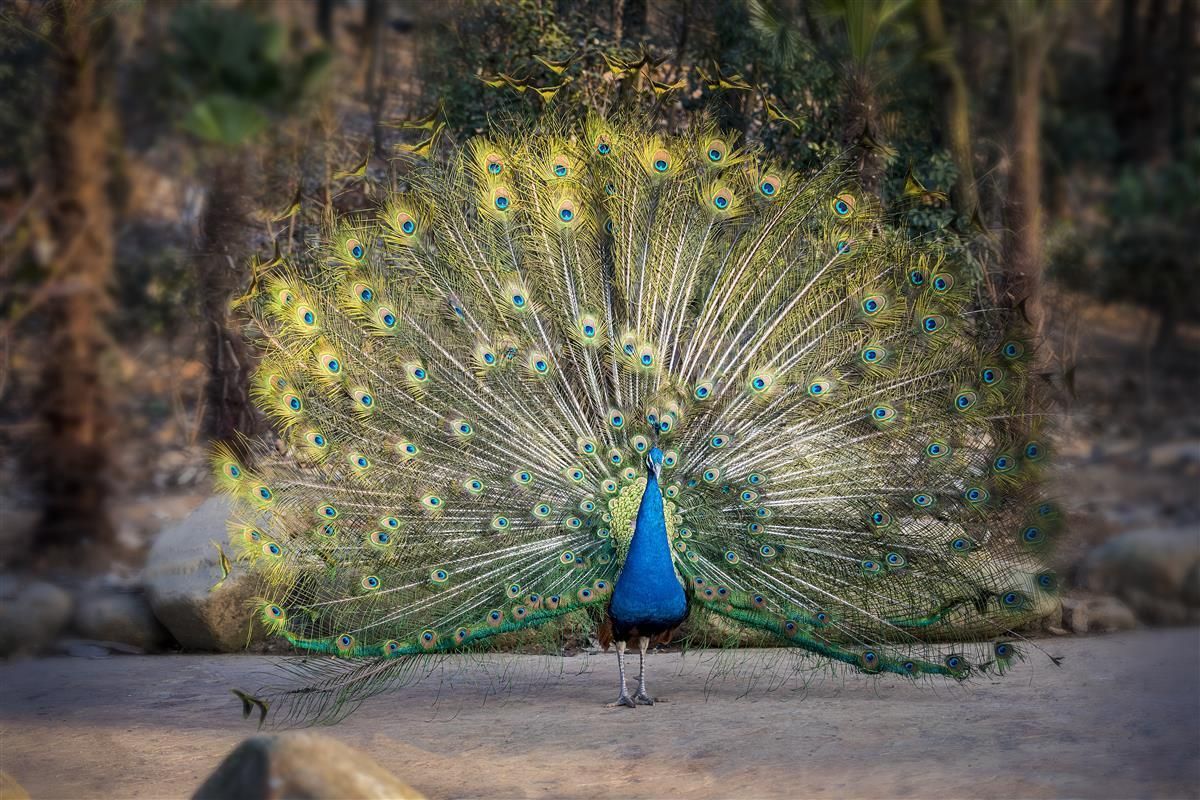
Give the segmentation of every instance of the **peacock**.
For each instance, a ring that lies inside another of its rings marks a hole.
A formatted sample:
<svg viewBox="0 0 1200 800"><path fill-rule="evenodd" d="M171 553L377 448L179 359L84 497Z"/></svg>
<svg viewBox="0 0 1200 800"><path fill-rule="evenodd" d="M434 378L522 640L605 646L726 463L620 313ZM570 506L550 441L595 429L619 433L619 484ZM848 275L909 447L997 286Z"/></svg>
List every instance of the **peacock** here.
<svg viewBox="0 0 1200 800"><path fill-rule="evenodd" d="M256 404L274 420L277 436L214 450L216 484L234 499L229 533L238 558L262 579L252 614L269 632L314 655L302 664L303 684L273 696L304 717L336 717L382 689L402 683L420 660L504 646L588 640L615 646L621 683L614 706L654 705L645 680L645 653L685 627L691 644L721 645L768 639L806 659L873 673L954 678L1003 673L1021 656L1019 629L1051 601L1059 584L1044 555L1060 526L1060 511L1039 494L1047 447L1031 398L1033 347L1015 316L981 306L971 276L951 250L892 226L879 200L857 189L849 157L802 174L701 118L680 133L660 133L645 118L592 118L495 128L412 170L408 189L384 198L376 212L335 219L303 255L279 259L260 277L248 307L263 358L252 383ZM640 655L636 685L627 683L624 654L631 645Z"/></svg>

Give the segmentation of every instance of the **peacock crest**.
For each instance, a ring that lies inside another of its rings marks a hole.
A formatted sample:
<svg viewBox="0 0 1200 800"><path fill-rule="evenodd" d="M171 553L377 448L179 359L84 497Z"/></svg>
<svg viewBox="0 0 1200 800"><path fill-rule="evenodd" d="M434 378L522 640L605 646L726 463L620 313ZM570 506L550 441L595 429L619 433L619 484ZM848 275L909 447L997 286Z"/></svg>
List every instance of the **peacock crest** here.
<svg viewBox="0 0 1200 800"><path fill-rule="evenodd" d="M417 170L411 191L388 198L374 216L343 219L301 258L277 266L250 305L264 355L253 388L257 403L275 422L283 447L258 442L245 460L222 448L214 456L219 486L238 501L229 528L239 556L263 578L257 615L269 630L305 650L371 660L320 676L302 697L306 714L321 714L362 698L404 674L406 657L488 647L501 633L562 623L601 625L630 550L653 450L673 571L683 581L692 617L709 615L777 637L780 643L867 671L957 677L1006 667L1017 654L1011 631L1047 603L1057 587L1041 556L1057 530L1058 512L1036 494L1047 445L1027 405L1030 345L996 315L975 310L971 281L937 245L909 240L888 226L877 203L857 192L848 164L836 160L807 176L782 168L704 122L676 137L656 134L640 121L591 118L581 129L554 125L472 140L446 163ZM981 642L953 650L928 642L965 626Z"/></svg>

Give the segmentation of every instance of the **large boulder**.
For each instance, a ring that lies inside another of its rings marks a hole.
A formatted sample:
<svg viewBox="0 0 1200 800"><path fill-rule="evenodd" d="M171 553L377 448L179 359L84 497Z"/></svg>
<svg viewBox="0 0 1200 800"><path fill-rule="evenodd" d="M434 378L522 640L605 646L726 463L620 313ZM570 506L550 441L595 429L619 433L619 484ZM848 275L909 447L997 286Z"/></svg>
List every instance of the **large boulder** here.
<svg viewBox="0 0 1200 800"><path fill-rule="evenodd" d="M333 738L313 733L292 733L276 736L257 736L244 741L222 762L193 795L193 800L338 800L423 800L423 796L402 782L369 757Z"/></svg>
<svg viewBox="0 0 1200 800"><path fill-rule="evenodd" d="M255 596L256 582L248 572L237 568L223 581L218 547L228 548L226 523L231 511L229 502L223 497L214 497L207 500L183 521L159 534L149 552L143 578L147 599L155 615L184 649L232 652L244 649L249 642L262 637L260 626L252 625L251 600Z"/></svg>
<svg viewBox="0 0 1200 800"><path fill-rule="evenodd" d="M1182 624L1200 621L1200 593L1193 584L1200 565L1200 532L1187 529L1149 529L1125 533L1108 540L1090 552L1080 564L1079 583L1092 592L1114 595L1122 600L1144 621L1157 624Z"/></svg>
<svg viewBox="0 0 1200 800"><path fill-rule="evenodd" d="M1072 596L1062 599L1062 625L1074 633L1100 632L1111 632L1137 628L1138 622L1133 610L1121 600L1116 597L1106 595L1092 596Z"/></svg>
<svg viewBox="0 0 1200 800"><path fill-rule="evenodd" d="M88 639L129 645L144 652L154 652L169 643L170 635L156 617L142 589L98 582L94 582L77 592L72 627L78 634Z"/></svg>
<svg viewBox="0 0 1200 800"><path fill-rule="evenodd" d="M60 634L72 616L72 596L65 590L53 584L12 574L2 574L0 578L0 656L37 653L46 649Z"/></svg>

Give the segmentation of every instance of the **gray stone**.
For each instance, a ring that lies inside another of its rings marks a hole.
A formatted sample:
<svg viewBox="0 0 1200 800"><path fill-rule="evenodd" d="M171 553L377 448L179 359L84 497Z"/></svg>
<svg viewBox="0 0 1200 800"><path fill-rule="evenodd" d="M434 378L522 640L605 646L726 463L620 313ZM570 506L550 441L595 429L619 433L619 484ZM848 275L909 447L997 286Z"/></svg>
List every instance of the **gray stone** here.
<svg viewBox="0 0 1200 800"><path fill-rule="evenodd" d="M142 590L121 590L100 588L85 590L77 595L72 626L76 632L88 639L124 643L146 652L159 650L170 641L170 635L155 616Z"/></svg>
<svg viewBox="0 0 1200 800"><path fill-rule="evenodd" d="M1150 467L1161 469L1184 467L1200 463L1200 440L1192 440L1172 441L1164 442L1153 447L1148 451L1147 460Z"/></svg>
<svg viewBox="0 0 1200 800"><path fill-rule="evenodd" d="M1197 562L1189 572L1184 581L1181 594L1184 602L1191 606L1200 607L1200 562Z"/></svg>
<svg viewBox="0 0 1200 800"><path fill-rule="evenodd" d="M1132 629L1138 627L1138 621L1132 609L1118 598L1107 596L1090 598L1087 604L1088 631L1110 632Z"/></svg>
<svg viewBox="0 0 1200 800"><path fill-rule="evenodd" d="M237 568L223 581L217 546L228 548L226 522L232 509L224 497L211 497L184 520L159 534L149 552L143 576L147 599L155 615L184 649L233 652L245 649L249 641L262 636L259 626L252 626L251 600L256 594L256 581L246 570Z"/></svg>
<svg viewBox="0 0 1200 800"><path fill-rule="evenodd" d="M1077 634L1089 632L1089 619L1087 602L1079 598L1064 598L1062 602L1062 621L1066 629Z"/></svg>
<svg viewBox="0 0 1200 800"><path fill-rule="evenodd" d="M205 781L193 796L193 800L326 800L423 800L423 795L406 785L368 756L330 737L312 733L292 733L276 736L259 736L248 739L238 746Z"/></svg>
<svg viewBox="0 0 1200 800"><path fill-rule="evenodd" d="M0 656L37 653L48 647L65 627L71 616L73 598L66 590L49 583L10 574L0 575Z"/></svg>
<svg viewBox="0 0 1200 800"><path fill-rule="evenodd" d="M61 654L76 657L107 657L113 654L134 655L144 655L145 651L141 648L124 643L111 641L69 638L60 638L56 643L56 651Z"/></svg>
<svg viewBox="0 0 1200 800"><path fill-rule="evenodd" d="M1160 624L1181 624L1200 619L1200 590L1191 585L1193 571L1200 568L1200 532L1183 528L1179 529L1149 529L1129 532L1110 539L1091 551L1080 564L1080 585L1093 592L1114 595L1124 601L1142 621Z"/></svg>

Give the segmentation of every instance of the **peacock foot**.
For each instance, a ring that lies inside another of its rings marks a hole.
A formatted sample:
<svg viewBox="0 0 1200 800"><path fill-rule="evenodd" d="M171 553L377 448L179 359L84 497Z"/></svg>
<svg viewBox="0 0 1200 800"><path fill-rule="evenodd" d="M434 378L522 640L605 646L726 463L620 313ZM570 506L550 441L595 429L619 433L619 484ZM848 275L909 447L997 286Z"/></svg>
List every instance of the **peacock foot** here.
<svg viewBox="0 0 1200 800"><path fill-rule="evenodd" d="M606 708L614 708L622 706L626 706L632 708L636 708L636 703L627 693L623 692L619 696L616 701L607 704Z"/></svg>
<svg viewBox="0 0 1200 800"><path fill-rule="evenodd" d="M641 705L646 705L653 706L657 702L666 702L665 698L657 698L649 696L644 691L640 691L633 696L634 702Z"/></svg>

